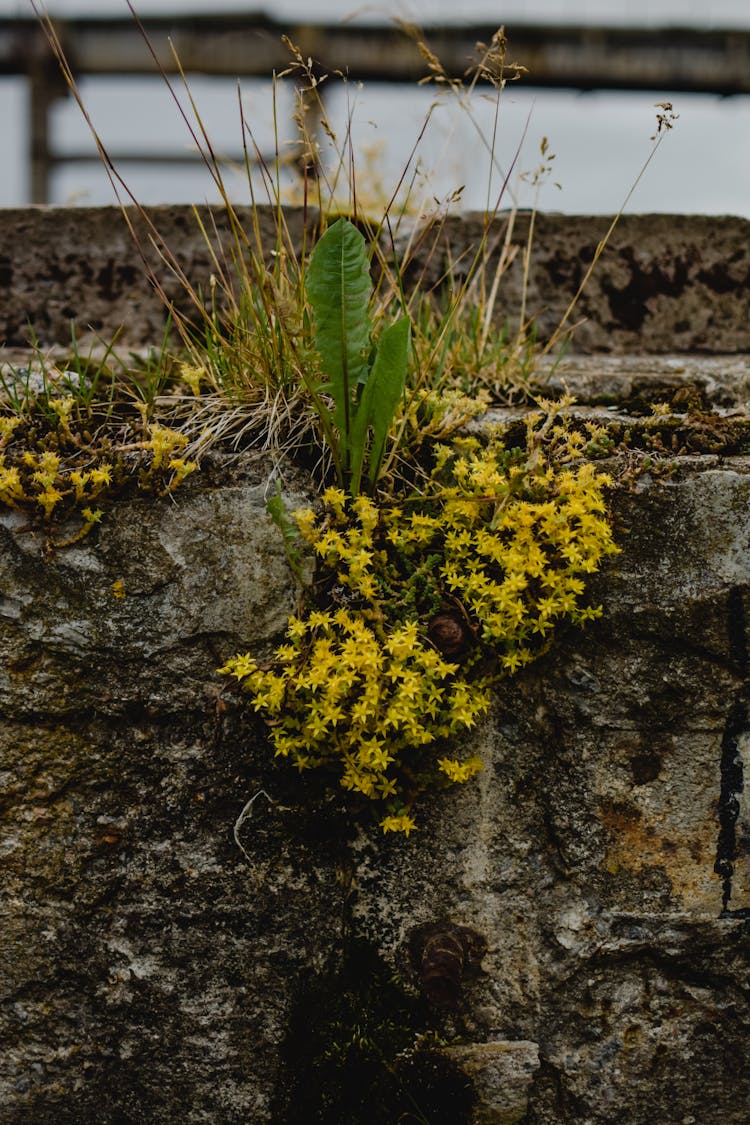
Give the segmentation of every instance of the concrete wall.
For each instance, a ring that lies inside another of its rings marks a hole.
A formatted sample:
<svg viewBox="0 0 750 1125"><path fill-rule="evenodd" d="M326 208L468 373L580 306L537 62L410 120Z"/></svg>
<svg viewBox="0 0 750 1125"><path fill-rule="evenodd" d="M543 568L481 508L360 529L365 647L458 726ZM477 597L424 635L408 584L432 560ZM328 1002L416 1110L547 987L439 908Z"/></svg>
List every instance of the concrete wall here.
<svg viewBox="0 0 750 1125"><path fill-rule="evenodd" d="M406 841L353 822L316 782L272 761L262 730L215 672L237 650L270 648L282 630L295 590L263 501L272 466L252 453L230 466L217 454L169 500L143 498L116 504L94 539L49 555L43 535L15 513L0 515L0 750L4 902L0 968L3 1005L0 1122L190 1122L393 1122L417 1103L429 1122L628 1123L746 1122L750 1096L745 1054L750 1024L750 815L743 779L750 748L747 618L750 594L750 466L744 359L577 360L566 372L583 397L611 404L585 408L631 436L630 450L612 459L614 523L622 550L591 583L605 615L583 631L567 630L546 657L506 684L473 742L486 767L472 784L424 801L419 831ZM436 1008L420 989L420 950L435 925L455 943L470 930L477 938L454 1007ZM668 471L652 472L643 461L644 401L666 401L678 451ZM408 1044L432 1029L444 1046L400 1055L392 1072L373 1076L371 1056L354 1040ZM38 247L51 222L81 224L82 214L32 212L12 218ZM688 220L632 220L653 249L660 231L682 239ZM705 314L703 333L747 298L739 285ZM745 224L703 219L716 247L735 238ZM741 351L740 314L713 350ZM290 471L285 480L290 503L304 498L309 485ZM657 328L650 313L639 340L656 352ZM663 339L677 351L677 297ZM232 824L255 793L251 816L233 840ZM582 232L585 220L546 220ZM687 285L685 320L698 299ZM48 281L62 303L65 287Z"/></svg>

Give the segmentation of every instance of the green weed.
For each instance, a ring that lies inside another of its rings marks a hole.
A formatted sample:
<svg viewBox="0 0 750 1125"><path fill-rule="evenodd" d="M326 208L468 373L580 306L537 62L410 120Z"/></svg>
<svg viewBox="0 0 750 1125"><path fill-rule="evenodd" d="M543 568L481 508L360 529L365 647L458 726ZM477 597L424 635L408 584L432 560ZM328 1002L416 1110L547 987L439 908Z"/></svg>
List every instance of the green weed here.
<svg viewBox="0 0 750 1125"><path fill-rule="evenodd" d="M501 214L521 147L507 171L497 169L496 144L503 91L522 69L508 60L505 32L498 30L462 78L451 77L420 37L411 31L436 93L401 174L378 208L360 190L350 116L340 138L330 122L315 66L289 41L290 67L273 79L275 148L265 156L238 99L249 209L237 207L176 55L177 84L160 72L223 203L221 213L194 211L212 266L207 292L198 288L109 158L84 104L54 26L34 1L68 84L91 129L151 281L165 303L180 346L172 382L154 373L135 403L144 430L138 449L150 452L149 475L174 474L160 488L169 492L194 466L193 458L218 441L261 446L277 457L303 459L321 490L321 505L288 515L278 493L269 504L297 578L303 578L301 541L316 560L317 572L269 666L248 653L234 657L223 668L252 693L253 707L267 718L274 752L301 770L323 768L359 802L376 801L381 830L409 834L416 826L411 807L425 789L467 782L482 766L478 756L457 751L455 742L489 708L491 687L539 657L563 620L583 625L600 611L585 604L585 578L615 551L603 496L609 479L581 460L585 446L602 447L602 434L581 434L558 417L562 404L542 403L543 415L529 416L520 448L498 433L482 441L459 436L462 426L489 403L531 397L540 359L566 345L579 298L621 215L617 213L551 338L537 339L527 305L535 211L522 249L514 243L515 210ZM477 241L456 257L446 236L445 222L461 191L426 210L419 193L418 152L431 120L443 102L458 102L488 155L486 208ZM18 488L49 517L66 495L93 497L94 480L65 482L58 453L50 447L25 481L9 461L5 502L20 503ZM289 78L297 83L296 144L285 155L276 119L278 83ZM502 282L520 252L524 295L517 325L502 319ZM58 443L73 436L67 402L87 400L81 388L67 399L44 399ZM480 83L492 92L495 112L487 135L472 106ZM672 107L663 103L643 173L674 121ZM553 156L545 137L531 182L537 190L551 174ZM289 174L297 174L301 212L296 226L284 203ZM154 248L184 298L175 303L148 252ZM17 437L12 425L6 436L9 451Z"/></svg>

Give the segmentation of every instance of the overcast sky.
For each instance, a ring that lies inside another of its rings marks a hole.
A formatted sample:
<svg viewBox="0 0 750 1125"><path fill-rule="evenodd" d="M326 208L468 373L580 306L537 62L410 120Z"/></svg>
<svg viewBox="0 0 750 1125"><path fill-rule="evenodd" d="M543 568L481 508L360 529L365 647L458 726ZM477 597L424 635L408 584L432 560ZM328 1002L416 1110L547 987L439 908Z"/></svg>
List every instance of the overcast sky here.
<svg viewBox="0 0 750 1125"><path fill-rule="evenodd" d="M462 0L461 4L453 0L375 0L360 4L347 0L277 0L215 0L210 5L204 0L136 0L135 7L140 14L218 11L265 11L281 18L320 18L344 18L359 13L361 18L388 18L397 15L426 23L437 20L486 20L492 23L519 20L639 24L645 26L678 25L746 27L750 25L750 3L746 0L600 0ZM49 12L61 14L118 14L127 8L123 0L47 0ZM26 14L30 8L30 0L0 0L0 14Z"/></svg>
<svg viewBox="0 0 750 1125"><path fill-rule="evenodd" d="M542 136L547 136L556 158L553 178L561 187L546 186L540 201L544 209L583 213L612 212L618 209L649 153L657 100L672 99L680 118L635 191L628 210L750 215L750 98L642 93L587 93L534 90L520 85L507 88L503 109L500 148L501 162L509 162L525 130L527 134L518 170L534 170ZM397 9L419 22L462 16L496 23L501 12L512 42L512 20L548 21L750 26L750 0L630 0L627 5L615 0L465 0L405 0ZM109 79L85 83L86 98L110 147L185 150L189 141L175 121L167 95L156 79L133 84ZM430 92L372 87L361 92L357 117L359 138L379 153L380 168L386 181L399 169L421 124ZM486 197L487 167L478 167L476 134L447 110L437 117L425 147L424 160L434 166L434 193L442 195L466 182L466 205L483 206ZM382 1L357 7L348 0L258 0L214 0L209 10L204 0L137 0L139 13L266 10L281 18L344 18L359 10L359 18L389 18L396 6ZM22 78L0 81L0 106L5 158L0 167L0 205L19 205L27 200L26 136L27 92ZM211 198L202 173L127 166L127 179L143 202L186 202ZM191 83L212 135L226 152L238 149L239 131L232 83L197 78ZM99 169L78 164L61 167L54 179L54 202L112 203L112 191ZM75 106L69 101L57 103L52 116L54 144L58 151L80 149L90 143ZM51 13L126 13L125 0L47 0ZM245 81L243 102L261 134L270 117L269 84ZM29 14L30 0L0 0L0 14Z"/></svg>

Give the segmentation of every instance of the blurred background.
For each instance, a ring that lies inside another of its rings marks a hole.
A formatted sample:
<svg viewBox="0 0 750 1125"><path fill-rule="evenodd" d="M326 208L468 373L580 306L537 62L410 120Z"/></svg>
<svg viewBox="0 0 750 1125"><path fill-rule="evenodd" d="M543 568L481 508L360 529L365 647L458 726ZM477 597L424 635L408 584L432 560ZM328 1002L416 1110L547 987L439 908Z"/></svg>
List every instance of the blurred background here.
<svg viewBox="0 0 750 1125"><path fill-rule="evenodd" d="M441 199L460 187L467 209L493 204L505 173L512 165L507 202L571 213L614 213L622 204L652 149L659 102L671 102L679 119L636 186L626 211L750 215L750 3L738 0L588 0L400 0L397 14L423 27L429 43L431 27L471 25L488 34L503 23L509 40L508 58L529 65L530 74L507 86L502 98L493 172L478 130L492 135L494 108L483 87L476 90L473 125L448 94L432 116L421 148L420 192ZM21 206L34 200L59 204L105 205L116 201L77 105L57 91L43 107L33 101L28 68L41 68L30 0L0 0L0 118L4 150L0 171L0 206ZM160 77L79 73L79 86L95 123L133 193L143 203L215 201L206 171L193 159L194 145ZM352 114L357 145L359 185L371 194L390 192L436 97L436 87L367 79L344 90L331 86L325 107L336 129L343 133ZM380 2L357 5L348 0L212 0L134 0L141 17L170 16L177 43L181 18L229 15L270 19L284 26L265 29L259 43L276 44L284 27L294 36L302 25L314 23L354 29L390 25L397 5ZM232 170L242 153L236 77L190 73L190 88L216 150L228 157L227 176L235 200L245 202L248 193L242 169ZM274 149L273 102L269 78L241 75L242 110L264 152ZM130 19L124 0L47 0L48 11L72 28L85 17ZM282 152L291 151L293 86L286 80L277 87L277 130ZM133 52L133 38L121 42L114 33L109 38L109 54ZM31 157L31 120L36 115L36 175ZM388 58L388 49L372 40L371 56ZM269 48L266 76L276 64L276 50ZM540 157L543 137L555 161ZM40 156L40 112L47 130ZM324 51L334 33L317 38ZM534 183L542 162L551 170ZM138 43L143 67L147 62L146 46Z"/></svg>

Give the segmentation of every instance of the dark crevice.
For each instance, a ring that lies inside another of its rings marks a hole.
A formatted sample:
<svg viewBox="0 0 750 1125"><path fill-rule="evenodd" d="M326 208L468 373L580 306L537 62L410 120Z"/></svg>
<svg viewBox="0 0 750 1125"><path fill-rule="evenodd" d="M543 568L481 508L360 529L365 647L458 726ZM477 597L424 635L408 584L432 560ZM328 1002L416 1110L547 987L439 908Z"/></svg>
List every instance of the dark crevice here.
<svg viewBox="0 0 750 1125"><path fill-rule="evenodd" d="M569 1075L557 1064L542 1056L540 1060L540 1067L536 1074L530 1091L529 1108L526 1115L522 1120L530 1125L536 1125L550 1120L546 1111L551 1109L556 1115L555 1120L562 1122L575 1122L588 1120L590 1107L584 1098L577 1095L571 1087Z"/></svg>
<svg viewBox="0 0 750 1125"><path fill-rule="evenodd" d="M722 738L720 769L720 791L718 807L719 832L714 870L722 881L722 914L730 913L729 905L732 892L732 880L737 852L736 826L740 811L740 797L744 788L744 773L740 742L743 737L750 733L750 720L748 702L750 684L744 682L728 715ZM749 666L745 607L741 588L733 588L728 595L728 646L730 661L746 682Z"/></svg>
<svg viewBox="0 0 750 1125"><path fill-rule="evenodd" d="M748 670L747 624L742 589L735 587L730 592L728 598L728 644L730 658L742 676L747 678Z"/></svg>
<svg viewBox="0 0 750 1125"><path fill-rule="evenodd" d="M688 655L703 661L714 667L736 673L738 669L737 651L734 647L732 637L730 636L728 653L720 653L712 650L695 637L670 635L660 635L655 626L649 628L635 621L632 626L632 636L637 641L644 641L658 645L664 655L664 659L667 663L673 655ZM745 673L740 666L740 675ZM747 661L747 650L745 649L745 658ZM659 627L664 627L661 621Z"/></svg>
<svg viewBox="0 0 750 1125"><path fill-rule="evenodd" d="M746 615L742 588L736 587L729 592L727 603L727 624L728 652L731 663L744 681L729 712L722 737L720 768L720 792L718 806L719 832L714 870L722 881L722 914L736 913L730 910L734 865L738 855L738 846L736 829L744 783L743 759L740 747L742 738L750 733L749 703L750 699L749 668Z"/></svg>
<svg viewBox="0 0 750 1125"><path fill-rule="evenodd" d="M734 974L711 969L706 965L697 967L690 964L690 958L696 955L691 949L687 940L685 947L666 953L656 951L646 943L636 943L634 948L604 949L593 955L589 964L605 966L610 973L615 967L631 967L639 974L648 967L658 973L663 980L686 985L694 988L711 990L717 993L734 996L739 1002L744 994L742 984L738 983Z"/></svg>
<svg viewBox="0 0 750 1125"><path fill-rule="evenodd" d="M279 1086L273 1120L289 1125L380 1125L399 1122L405 1125L463 1125L473 1119L475 1097L470 1080L439 1048L443 1041L431 1028L434 1016L366 941L345 936L338 956L327 972L310 976L300 989L292 1009L282 1053L285 1065L283 1085Z"/></svg>
<svg viewBox="0 0 750 1125"><path fill-rule="evenodd" d="M630 275L630 280L626 286L619 288L604 276L601 281L601 288L609 302L614 326L638 331L652 314L649 299L665 295L678 299L690 283L690 271L688 263L678 258L672 260L667 269L657 263L646 267L638 261L632 248L628 247L621 251L620 257Z"/></svg>
<svg viewBox="0 0 750 1125"><path fill-rule="evenodd" d="M714 871L720 876L722 883L722 912L727 911L731 896L732 878L736 856L736 823L740 808L739 794L743 791L743 766L738 741L748 730L748 705L742 700L737 700L730 711L723 734L720 769L721 775L719 806L719 833Z"/></svg>

